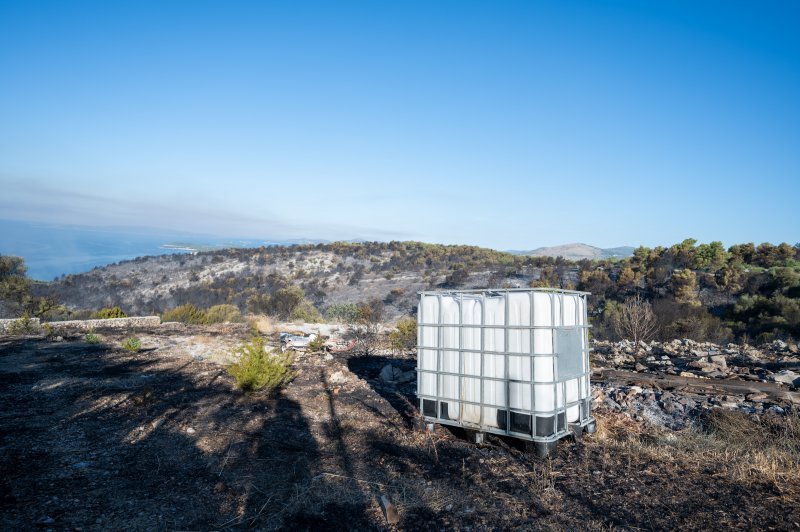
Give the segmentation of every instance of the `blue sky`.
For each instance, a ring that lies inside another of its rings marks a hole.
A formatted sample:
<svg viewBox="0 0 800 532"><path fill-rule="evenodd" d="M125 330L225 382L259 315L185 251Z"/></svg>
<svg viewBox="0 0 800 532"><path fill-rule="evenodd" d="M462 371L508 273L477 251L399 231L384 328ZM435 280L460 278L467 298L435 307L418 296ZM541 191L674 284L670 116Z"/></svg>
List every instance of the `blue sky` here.
<svg viewBox="0 0 800 532"><path fill-rule="evenodd" d="M800 7L797 2L470 2L6 2L0 2L0 218L92 225L145 226L249 238L407 239L519 249L573 242L604 246L669 244L690 236L700 240L798 242L800 182Z"/></svg>

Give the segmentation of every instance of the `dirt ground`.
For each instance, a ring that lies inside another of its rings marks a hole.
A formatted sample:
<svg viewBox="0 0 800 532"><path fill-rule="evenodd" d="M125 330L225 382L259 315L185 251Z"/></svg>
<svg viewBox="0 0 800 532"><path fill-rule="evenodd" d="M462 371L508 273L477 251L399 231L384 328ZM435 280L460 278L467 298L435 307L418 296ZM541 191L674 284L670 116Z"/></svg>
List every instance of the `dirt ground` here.
<svg viewBox="0 0 800 532"><path fill-rule="evenodd" d="M616 529L800 529L800 474L791 461L787 471L758 467L740 468L725 451L714 454L686 443L683 433L649 428L619 413L598 410L599 431L578 441L562 441L553 457L539 460L516 442L491 436L477 446L462 433L439 427L432 436L420 428L413 403L413 384L398 388L380 383L378 373L389 362L407 371L416 365L412 357L298 355L295 380L275 396L240 394L220 363L232 344L247 337L246 329L189 328L137 331L144 349L132 354L118 347L128 333L101 332L103 343L89 346L79 334L56 342L38 338L0 340L0 523L2 529L92 530L97 529L156 530L238 529L349 530ZM381 495L396 505L400 522L390 526L380 508Z"/></svg>

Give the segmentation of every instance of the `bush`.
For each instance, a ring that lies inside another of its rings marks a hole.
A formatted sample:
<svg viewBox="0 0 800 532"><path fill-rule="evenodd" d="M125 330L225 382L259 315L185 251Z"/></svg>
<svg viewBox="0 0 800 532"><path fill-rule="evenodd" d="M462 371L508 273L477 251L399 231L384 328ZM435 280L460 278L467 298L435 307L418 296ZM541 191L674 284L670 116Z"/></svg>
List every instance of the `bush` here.
<svg viewBox="0 0 800 532"><path fill-rule="evenodd" d="M321 335L317 335L314 339L309 342L308 347L308 352L318 352L323 350L325 343L327 339Z"/></svg>
<svg viewBox="0 0 800 532"><path fill-rule="evenodd" d="M214 305L205 311L206 317L206 323L239 323L243 321L241 313L236 306L228 304Z"/></svg>
<svg viewBox="0 0 800 532"><path fill-rule="evenodd" d="M399 320L396 326L396 330L392 331L389 338L391 348L395 351L401 353L405 353L409 352L415 348L417 340L417 322L414 318L406 317Z"/></svg>
<svg viewBox="0 0 800 532"><path fill-rule="evenodd" d="M162 321L167 322L180 322L188 324L202 325L208 323L208 317L205 311L198 308L192 304L186 304L167 311L162 314Z"/></svg>
<svg viewBox="0 0 800 532"><path fill-rule="evenodd" d="M111 308L104 308L92 313L89 319L104 319L123 318L128 317L126 313L122 311L120 307L115 307Z"/></svg>
<svg viewBox="0 0 800 532"><path fill-rule="evenodd" d="M238 387L248 393L263 389L271 392L290 381L294 377L294 373L291 369L293 358L290 352L283 353L272 350L267 351L264 339L259 336L255 336L248 342L244 343L232 352L239 357L239 361L228 367L228 373L236 379Z"/></svg>
<svg viewBox="0 0 800 532"><path fill-rule="evenodd" d="M303 290L295 286L283 288L276 291L270 298L267 307L268 314L275 316L282 320L290 319L291 316L296 307L304 300L304 294Z"/></svg>
<svg viewBox="0 0 800 532"><path fill-rule="evenodd" d="M301 321L307 323L318 323L324 320L318 310L313 305L310 301L304 299L304 300L293 309L289 317L290 321Z"/></svg>
<svg viewBox="0 0 800 532"><path fill-rule="evenodd" d="M132 353L137 352L141 349L141 342L138 338L134 337L128 337L122 344L122 348Z"/></svg>
<svg viewBox="0 0 800 532"><path fill-rule="evenodd" d="M355 323L351 327L351 331L357 341L360 350L363 354L368 355L374 353L381 345L381 324L384 312L384 303L376 298L369 301L358 305L358 316Z"/></svg>
<svg viewBox="0 0 800 532"><path fill-rule="evenodd" d="M39 332L39 327L30 317L26 312L20 318L14 321L7 327L6 332L10 335L14 336L35 334Z"/></svg>
<svg viewBox="0 0 800 532"><path fill-rule="evenodd" d="M94 331L90 331L85 335L84 339L87 344L92 344L92 345L101 343L100 342L100 338Z"/></svg>
<svg viewBox="0 0 800 532"><path fill-rule="evenodd" d="M351 303L345 304L333 304L328 307L326 311L326 316L329 320L342 322L349 324L353 323L358 319L359 313L358 305Z"/></svg>

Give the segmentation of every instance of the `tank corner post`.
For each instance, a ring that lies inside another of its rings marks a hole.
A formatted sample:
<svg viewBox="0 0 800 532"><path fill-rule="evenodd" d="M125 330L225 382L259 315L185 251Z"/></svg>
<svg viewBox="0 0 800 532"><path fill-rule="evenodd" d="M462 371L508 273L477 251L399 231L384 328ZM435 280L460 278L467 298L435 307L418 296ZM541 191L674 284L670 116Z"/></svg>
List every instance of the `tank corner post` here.
<svg viewBox="0 0 800 532"><path fill-rule="evenodd" d="M556 450L558 441L548 441L544 442L540 441L526 441L525 445L526 453L533 453L539 458L547 458Z"/></svg>

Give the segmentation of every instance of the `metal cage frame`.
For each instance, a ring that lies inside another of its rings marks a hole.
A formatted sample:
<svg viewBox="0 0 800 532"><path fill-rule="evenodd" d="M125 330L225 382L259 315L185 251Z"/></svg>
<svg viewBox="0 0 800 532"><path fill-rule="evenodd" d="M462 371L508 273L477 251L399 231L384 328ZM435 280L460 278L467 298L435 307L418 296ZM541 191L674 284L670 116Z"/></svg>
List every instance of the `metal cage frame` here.
<svg viewBox="0 0 800 532"><path fill-rule="evenodd" d="M418 308L417 383L418 406L426 422L443 424L477 431L481 433L491 433L549 445L578 430L594 431L595 421L591 414L591 390L588 329L587 300L588 292L547 288L504 289L443 290L417 292L421 302ZM583 341L581 351L583 362L582 373L559 379L558 370L560 356L556 331L560 329L573 329L582 328ZM530 325L509 325L509 294L524 292L530 293ZM579 320L580 305L575 305L575 325L564 326L564 304L559 305L559 325L555 325L556 321L554 294L577 296L583 300L583 319ZM551 326L534 326L533 293L547 293L550 297ZM504 325L486 325L486 296L505 295ZM464 296L481 296L481 324L463 324L463 308ZM553 384L554 409L544 411L535 409L535 384ZM530 353L509 352L509 330L530 330ZM529 384L531 396L530 409L511 407L511 383ZM509 379L509 357L529 358L531 380ZM505 405L492 404L485 401L484 381L505 382ZM442 296L459 297L459 323L442 323ZM551 357L553 365L553 381L536 381L534 362L535 357ZM537 329L552 330L552 353L536 353L533 332ZM504 357L504 377L486 377L485 355L500 355ZM486 351L485 346L485 329L500 329L504 331L503 351ZM439 300L438 323L427 323L423 311L422 296L436 296ZM458 376L458 399L446 398L441 395L442 376ZM465 378L480 379L479 402L463 400L463 391ZM440 366L443 351L458 352L458 373L442 371ZM464 353L480 353L480 375L468 374L464 372ZM504 428L486 425L483 411L488 407L505 413ZM465 328L480 329L480 349L463 349ZM421 369L419 357L422 350L434 351L436 356L436 370ZM513 431L512 414L530 416L530 432ZM436 374L436 395L421 394L423 374ZM444 328L458 328L458 348L442 346ZM464 405L480 406L480 420L478 424L463 421ZM423 327L435 327L438 347L421 345ZM579 382L578 401L567 401L566 382L578 378ZM459 402L458 419L451 419L442 413L442 403ZM552 418L553 430L545 435L537 435L539 418ZM567 409L579 406L579 418L577 422L567 423ZM586 397L581 399L581 379L586 383ZM435 414L430 416L430 401L435 403ZM564 405L559 406L559 386Z"/></svg>

